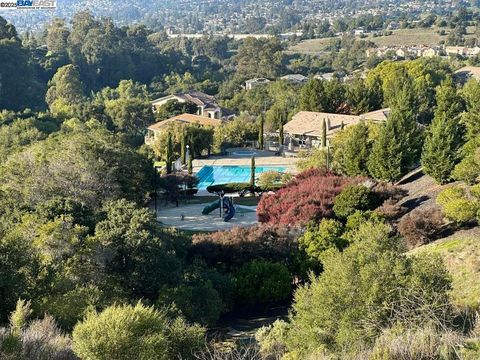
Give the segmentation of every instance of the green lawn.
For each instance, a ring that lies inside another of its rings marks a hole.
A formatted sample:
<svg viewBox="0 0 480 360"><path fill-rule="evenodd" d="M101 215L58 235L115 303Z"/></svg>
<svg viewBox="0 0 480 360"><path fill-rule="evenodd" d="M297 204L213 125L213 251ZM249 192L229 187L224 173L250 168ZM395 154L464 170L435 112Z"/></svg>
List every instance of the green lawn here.
<svg viewBox="0 0 480 360"><path fill-rule="evenodd" d="M411 252L413 254L422 254L427 253L434 254L438 254L444 259L445 263L451 274L453 285L452 298L455 304L462 307L467 306L476 307L480 307L480 238L455 238L450 240L441 240L416 249Z"/></svg>

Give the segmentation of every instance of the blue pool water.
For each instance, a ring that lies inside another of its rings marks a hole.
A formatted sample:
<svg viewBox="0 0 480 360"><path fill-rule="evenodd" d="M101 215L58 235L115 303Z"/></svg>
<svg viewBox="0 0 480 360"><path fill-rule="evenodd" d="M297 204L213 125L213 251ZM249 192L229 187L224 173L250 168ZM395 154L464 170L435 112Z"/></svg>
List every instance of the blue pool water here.
<svg viewBox="0 0 480 360"><path fill-rule="evenodd" d="M249 182L250 180L251 171L250 166L235 166L203 166L196 175L199 180L198 189L200 190L204 190L209 186L215 184L222 184L236 182ZM262 172L271 171L286 172L286 167L264 166L257 166L255 169L255 174L257 178Z"/></svg>

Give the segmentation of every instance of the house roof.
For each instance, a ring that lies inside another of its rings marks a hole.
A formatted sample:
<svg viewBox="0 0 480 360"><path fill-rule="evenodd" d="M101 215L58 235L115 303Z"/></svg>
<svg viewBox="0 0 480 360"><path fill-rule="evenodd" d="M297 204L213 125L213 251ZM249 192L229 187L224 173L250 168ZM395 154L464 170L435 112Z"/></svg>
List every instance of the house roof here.
<svg viewBox="0 0 480 360"><path fill-rule="evenodd" d="M279 79L291 81L295 81L302 82L308 80L308 78L300 74L290 74L283 76Z"/></svg>
<svg viewBox="0 0 480 360"><path fill-rule="evenodd" d="M316 137L321 137L322 133L322 128L324 119L327 125L327 138L338 132L342 127L342 122L345 127L358 124L361 120L386 121L390 112L390 108L386 108L366 113L358 116L318 112L301 111L294 115L291 121L284 125L284 132L289 134L298 135L304 135Z"/></svg>
<svg viewBox="0 0 480 360"><path fill-rule="evenodd" d="M247 82L245 83L263 83L270 82L270 80L266 78L253 78L245 81Z"/></svg>
<svg viewBox="0 0 480 360"><path fill-rule="evenodd" d="M215 127L220 125L224 122L222 120L209 118L197 115L190 114L186 114L179 115L156 123L149 126L148 129L153 131L157 131L165 128L172 124L198 124L204 126L210 126Z"/></svg>
<svg viewBox="0 0 480 360"><path fill-rule="evenodd" d="M354 125L360 122L360 117L358 116L338 114L313 112L305 111L301 111L292 117L291 121L284 125L284 132L289 134L314 136L315 137L320 137L322 133L322 128L324 120L327 124L327 136L330 136L341 129L343 121L344 126Z"/></svg>
<svg viewBox="0 0 480 360"><path fill-rule="evenodd" d="M199 106L204 106L207 104L214 104L216 99L212 96L199 91L192 91L170 95L153 100L152 103L153 105L159 102L166 101L164 100L179 98L185 101L191 102Z"/></svg>
<svg viewBox="0 0 480 360"><path fill-rule="evenodd" d="M389 116L391 109L389 108L386 108L378 110L362 114L360 116L361 119L377 121L386 121L388 116Z"/></svg>

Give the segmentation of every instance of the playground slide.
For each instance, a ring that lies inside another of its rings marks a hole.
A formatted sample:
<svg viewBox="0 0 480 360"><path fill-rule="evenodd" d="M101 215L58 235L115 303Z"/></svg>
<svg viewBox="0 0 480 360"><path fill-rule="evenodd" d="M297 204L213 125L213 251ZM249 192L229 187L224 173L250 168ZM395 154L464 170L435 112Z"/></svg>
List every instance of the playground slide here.
<svg viewBox="0 0 480 360"><path fill-rule="evenodd" d="M231 219L232 219L235 214L235 207L233 206L233 202L228 198L226 196L223 200L223 205L225 213L223 218L225 222L227 222ZM208 205L203 209L202 214L206 215L219 208L220 206L220 200L218 200Z"/></svg>
<svg viewBox="0 0 480 360"><path fill-rule="evenodd" d="M208 205L203 209L202 214L205 215L209 214L210 213L216 209L218 209L220 206L220 200L218 200Z"/></svg>
<svg viewBox="0 0 480 360"><path fill-rule="evenodd" d="M224 206L225 204L228 211L227 211L224 217L224 221L227 222L231 219L232 219L235 214L235 207L233 206L233 202L229 199L227 197L227 203L226 205L224 200Z"/></svg>

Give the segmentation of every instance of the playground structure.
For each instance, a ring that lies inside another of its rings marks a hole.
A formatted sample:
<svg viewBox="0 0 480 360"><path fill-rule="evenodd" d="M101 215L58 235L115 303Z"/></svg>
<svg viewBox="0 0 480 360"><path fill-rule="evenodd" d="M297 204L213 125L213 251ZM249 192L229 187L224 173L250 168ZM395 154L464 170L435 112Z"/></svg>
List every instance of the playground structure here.
<svg viewBox="0 0 480 360"><path fill-rule="evenodd" d="M233 199L229 197L219 193L219 199L205 207L202 212L203 215L207 215L216 209L220 209L220 217L223 217L224 222L228 222L230 220L234 217L236 211L233 203Z"/></svg>

